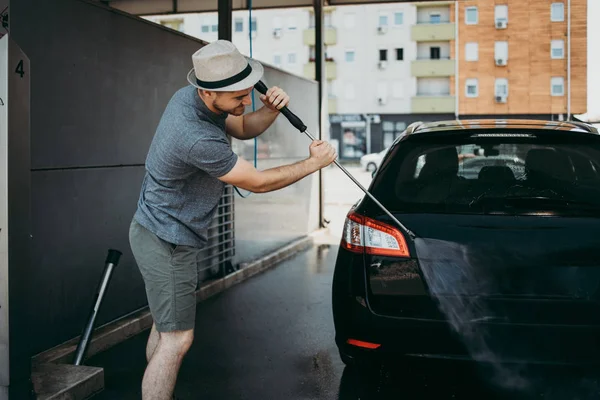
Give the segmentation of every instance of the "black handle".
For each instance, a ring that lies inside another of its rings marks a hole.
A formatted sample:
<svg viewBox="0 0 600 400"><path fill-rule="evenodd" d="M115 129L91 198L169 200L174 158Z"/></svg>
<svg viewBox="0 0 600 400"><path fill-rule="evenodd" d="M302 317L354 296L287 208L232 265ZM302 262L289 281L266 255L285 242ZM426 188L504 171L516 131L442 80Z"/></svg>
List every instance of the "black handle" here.
<svg viewBox="0 0 600 400"><path fill-rule="evenodd" d="M122 254L123 253L118 250L113 249L109 249L107 257L105 263L107 264L111 264L118 265L120 258Z"/></svg>
<svg viewBox="0 0 600 400"><path fill-rule="evenodd" d="M307 128L299 117L298 117L285 106L280 109L280 111L289 121L293 126L301 132L306 132ZM263 82L259 80L255 85L255 89L259 91L261 94L266 95L268 88Z"/></svg>

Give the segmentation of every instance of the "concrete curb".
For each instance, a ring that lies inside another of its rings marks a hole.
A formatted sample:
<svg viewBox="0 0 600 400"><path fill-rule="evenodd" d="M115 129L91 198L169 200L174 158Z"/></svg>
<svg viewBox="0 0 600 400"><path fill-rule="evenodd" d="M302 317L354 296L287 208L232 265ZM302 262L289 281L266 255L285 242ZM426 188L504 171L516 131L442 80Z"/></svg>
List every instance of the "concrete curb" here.
<svg viewBox="0 0 600 400"><path fill-rule="evenodd" d="M310 247L314 242L314 237L323 233L327 229L321 229L280 248L252 262L241 264L239 270L223 278L208 282L200 287L196 292L197 302L201 302L277 265L286 259ZM86 360L93 356L110 348L150 328L152 324L152 319L148 307L144 307L117 320L95 329L86 354ZM50 382L52 375L56 375L56 379L62 379L65 372L73 374L71 370L66 370L63 366L72 362L80 337L78 336L66 342L32 357L32 381L37 382ZM68 398L73 400L86 398L80 394L81 382L71 387L71 393ZM96 370L89 370L94 378L101 377L103 386L103 374L99 376ZM84 366L70 366L76 369L91 368ZM98 384L91 386L96 393L98 390ZM61 388L61 393L68 389Z"/></svg>

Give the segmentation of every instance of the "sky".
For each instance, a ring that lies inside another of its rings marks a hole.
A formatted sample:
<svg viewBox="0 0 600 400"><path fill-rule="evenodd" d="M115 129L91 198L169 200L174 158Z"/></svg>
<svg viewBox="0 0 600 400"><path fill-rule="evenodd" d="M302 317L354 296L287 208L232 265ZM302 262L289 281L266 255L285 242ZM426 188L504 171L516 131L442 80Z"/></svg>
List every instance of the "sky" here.
<svg viewBox="0 0 600 400"><path fill-rule="evenodd" d="M598 43L600 40L600 0L588 0L588 44L587 48L588 54L588 66L587 70L588 76L588 113L600 119L600 47Z"/></svg>

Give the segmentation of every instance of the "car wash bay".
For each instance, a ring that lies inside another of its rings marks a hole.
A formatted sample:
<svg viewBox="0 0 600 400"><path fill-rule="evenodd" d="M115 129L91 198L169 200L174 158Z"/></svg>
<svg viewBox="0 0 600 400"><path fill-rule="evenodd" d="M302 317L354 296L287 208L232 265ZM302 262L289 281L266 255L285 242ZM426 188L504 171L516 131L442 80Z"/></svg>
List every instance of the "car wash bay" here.
<svg viewBox="0 0 600 400"><path fill-rule="evenodd" d="M29 378L41 363L51 370L57 364L67 365L92 303L108 247L124 251L105 296L96 326L115 327L134 314L143 314L146 304L143 284L128 247L127 231L138 197L146 152L163 109L173 92L185 84L192 53L205 43L105 6L106 2L135 7L158 5L163 12L209 11L206 2L120 0L116 1L67 0L38 2L32 0L0 1L1 9L8 5L10 34L1 37L5 65L0 71L4 84L0 89L7 109L0 132L8 145L0 148L0 161L9 173L6 181L0 179L0 279L0 300L0 399ZM182 368L176 394L182 398L314 399L363 398L375 395L422 397L429 393L440 398L466 397L488 390L467 367L434 363L397 373L389 365L376 379L364 381L342 365L334 345L330 302L332 269L337 247L314 245L267 272L222 291L198 305L195 343ZM253 261L306 238L321 226L323 189L317 174L277 193L239 199L228 187L211 230L213 239L203 258L203 280L221 283ZM103 344L92 343L86 365L102 368L105 379L99 398L137 398L145 363L144 350L149 324L143 317L113 336L96 334ZM316 135L323 119L318 107L322 94L318 81L310 81L267 66L264 80L285 88L292 98L310 99L295 103L294 110ZM263 137L271 152L257 164L260 169L290 163L306 156L308 141L281 117ZM224 12L218 28L226 33L231 31L231 16ZM597 380L577 381L586 390L597 390ZM559 386L550 393L566 394L562 379L548 379ZM246 156L254 150L234 141L235 150ZM57 348L66 352L50 359L39 356ZM315 10L322 24L322 2L314 2ZM317 65L322 64L322 46L317 46ZM226 11L232 9L232 1L219 1ZM314 5L291 1L286 6ZM27 398L18 393L9 399ZM322 29L316 29L319 44ZM323 69L317 67L317 80Z"/></svg>

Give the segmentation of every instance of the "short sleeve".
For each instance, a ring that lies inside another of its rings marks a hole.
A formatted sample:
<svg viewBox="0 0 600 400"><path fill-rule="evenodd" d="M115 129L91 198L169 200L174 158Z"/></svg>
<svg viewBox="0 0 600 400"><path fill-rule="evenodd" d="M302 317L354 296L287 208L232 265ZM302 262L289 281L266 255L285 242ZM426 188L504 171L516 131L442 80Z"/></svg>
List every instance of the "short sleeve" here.
<svg viewBox="0 0 600 400"><path fill-rule="evenodd" d="M197 140L191 147L188 154L188 163L204 171L211 176L218 178L225 175L233 169L237 161L238 157L232 150L229 144L225 138L213 137L209 136Z"/></svg>

